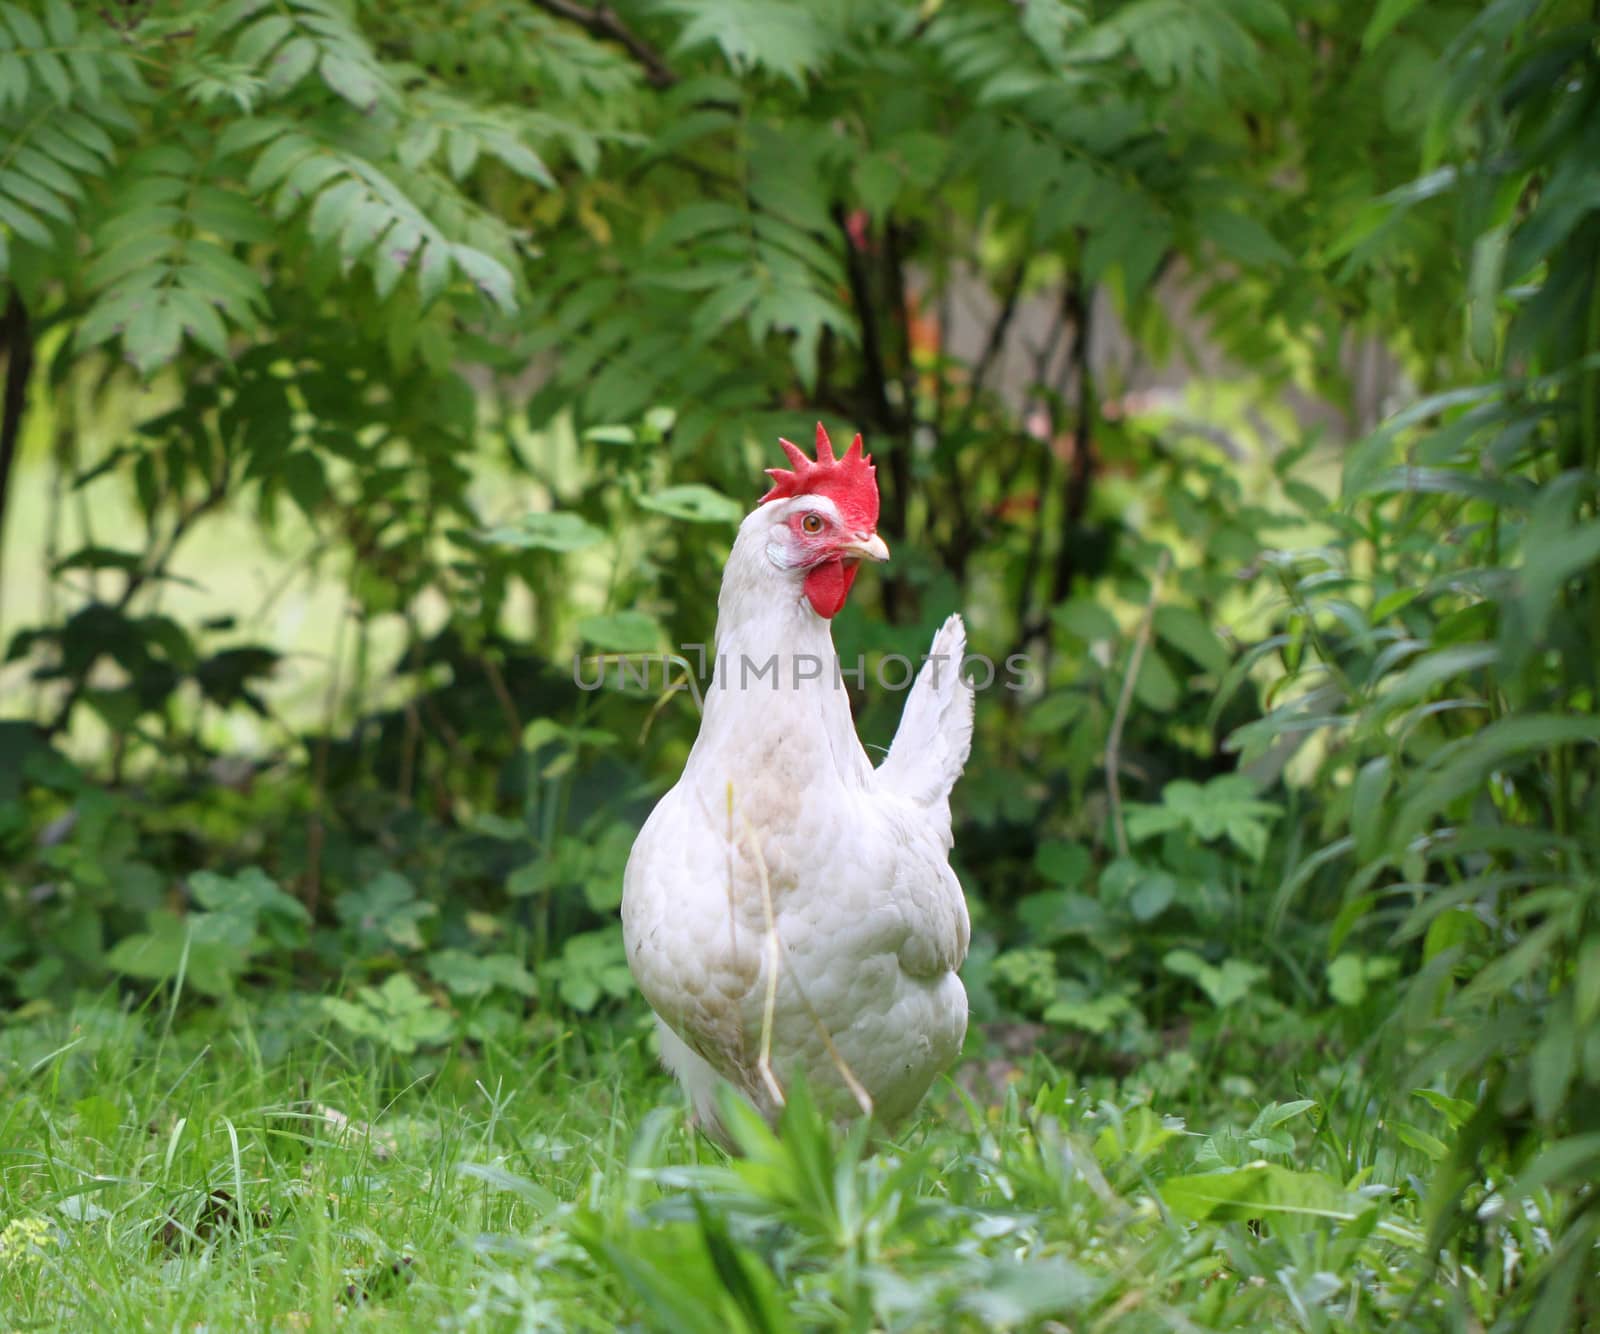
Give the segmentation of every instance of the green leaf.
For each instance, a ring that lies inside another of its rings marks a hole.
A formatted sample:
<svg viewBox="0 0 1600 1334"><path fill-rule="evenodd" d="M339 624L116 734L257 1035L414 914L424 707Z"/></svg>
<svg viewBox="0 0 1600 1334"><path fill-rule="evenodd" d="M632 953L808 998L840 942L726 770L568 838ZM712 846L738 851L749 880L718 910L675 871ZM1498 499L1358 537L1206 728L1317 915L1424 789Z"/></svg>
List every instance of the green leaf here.
<svg viewBox="0 0 1600 1334"><path fill-rule="evenodd" d="M638 436L632 427L622 424L594 426L585 430L582 437L587 441L624 446L632 446L638 443Z"/></svg>
<svg viewBox="0 0 1600 1334"><path fill-rule="evenodd" d="M275 52L266 73L266 87L273 97L282 97L300 84L316 65L319 53L317 45L313 41L303 37L294 37Z"/></svg>
<svg viewBox="0 0 1600 1334"><path fill-rule="evenodd" d="M1199 1220L1238 1221L1306 1217L1352 1221L1360 1210L1337 1182L1318 1172L1298 1172L1277 1164L1257 1163L1234 1171L1170 1177L1157 1188L1164 1203L1175 1213Z"/></svg>
<svg viewBox="0 0 1600 1334"><path fill-rule="evenodd" d="M455 264L482 295L486 297L503 312L511 312L518 308L512 272L489 255L465 245L455 245L449 251Z"/></svg>
<svg viewBox="0 0 1600 1334"><path fill-rule="evenodd" d="M603 651L627 653L650 652L659 649L664 637L662 628L654 618L640 611L629 610L605 615L586 617L578 622L578 631L581 636Z"/></svg>
<svg viewBox="0 0 1600 1334"><path fill-rule="evenodd" d="M52 245L52 239L49 231L33 214L5 196L0 194L0 221L24 238L41 247L48 248Z"/></svg>
<svg viewBox="0 0 1600 1334"><path fill-rule="evenodd" d="M735 72L743 72L751 66L765 67L801 90L806 74L819 66L829 45L819 16L802 4L774 4L769 0L723 0L713 5L703 5L692 0L671 0L666 8L687 17L674 49L683 52L714 42Z"/></svg>
<svg viewBox="0 0 1600 1334"><path fill-rule="evenodd" d="M572 1009L584 1013L591 1011L604 999L622 999L632 994L633 984L624 953L620 926L614 926L569 937L559 958L541 966L540 973L554 976L561 1000Z"/></svg>
<svg viewBox="0 0 1600 1334"><path fill-rule="evenodd" d="M565 553L584 550L606 540L606 534L576 515L563 512L543 512L526 515L514 523L500 526L483 534L483 540L491 544L526 549L539 549Z"/></svg>
<svg viewBox="0 0 1600 1334"><path fill-rule="evenodd" d="M1229 209L1208 211L1200 216L1197 226L1202 236L1213 242L1225 256L1247 266L1275 265L1287 268L1295 265L1294 257L1262 223L1246 214Z"/></svg>
<svg viewBox="0 0 1600 1334"><path fill-rule="evenodd" d="M1363 765L1357 775L1352 795L1350 825L1358 860L1364 863L1375 857L1383 846L1387 823L1386 801L1392 784L1391 761L1388 756L1379 756Z"/></svg>
<svg viewBox="0 0 1600 1334"><path fill-rule="evenodd" d="M358 989L356 1003L329 996L322 999L322 1010L338 1024L358 1036L370 1038L402 1054L414 1053L419 1047L436 1045L448 1039L452 1027L451 1016L420 991L408 973L394 973L378 988L363 986Z"/></svg>
<svg viewBox="0 0 1600 1334"><path fill-rule="evenodd" d="M1474 356L1485 366L1494 365L1498 338L1498 307L1511 224L1507 223L1490 229L1478 238L1473 247L1470 265L1468 289L1468 325L1469 345Z"/></svg>
<svg viewBox="0 0 1600 1334"><path fill-rule="evenodd" d="M188 878L188 889L195 899L211 911L242 911L252 918L260 915L275 916L309 925L311 920L309 913L299 901L285 892L260 867L250 867L231 876L224 876L209 872L196 872Z"/></svg>
<svg viewBox="0 0 1600 1334"><path fill-rule="evenodd" d="M1500 718L1474 734L1444 746L1402 790L1401 803L1390 832L1389 846L1403 846L1419 833L1453 801L1483 786L1498 767L1524 763L1558 746L1570 744L1591 745L1600 740L1600 718L1536 714Z"/></svg>
<svg viewBox="0 0 1600 1334"><path fill-rule="evenodd" d="M1417 1089L1412 1091L1414 1096L1426 1102L1444 1117L1452 1129L1462 1126L1473 1116L1478 1109L1476 1104L1465 1099L1455 1098L1431 1089Z"/></svg>
<svg viewBox="0 0 1600 1334"><path fill-rule="evenodd" d="M283 481L295 503L306 517L314 521L328 494L327 479L321 459L309 448L292 451L281 464Z"/></svg>
<svg viewBox="0 0 1600 1334"><path fill-rule="evenodd" d="M740 523L744 516L743 507L723 494L706 485L697 483L672 486L646 496L641 496L638 501L641 507L677 519L700 523Z"/></svg>
<svg viewBox="0 0 1600 1334"><path fill-rule="evenodd" d="M1364 51L1371 51L1408 15L1418 6L1421 0L1380 0L1362 35L1361 45Z"/></svg>
<svg viewBox="0 0 1600 1334"><path fill-rule="evenodd" d="M1555 1122L1565 1109L1577 1066L1577 1036L1573 1028L1570 995L1551 1007L1543 1032L1534 1047L1531 1058L1531 1076L1529 1088L1535 1113L1543 1122Z"/></svg>
<svg viewBox="0 0 1600 1334"><path fill-rule="evenodd" d="M375 246L396 221L394 215L380 203L367 197L352 210L339 235L339 249L342 272L348 273L357 261L367 258Z"/></svg>
<svg viewBox="0 0 1600 1334"><path fill-rule="evenodd" d="M391 229L384 235L383 242L375 251L371 262L374 286L379 298L385 300L391 295L422 245L424 237L422 229L413 221L403 217L396 219Z"/></svg>
<svg viewBox="0 0 1600 1334"><path fill-rule="evenodd" d="M107 964L118 972L154 981L172 981L182 977L184 984L213 997L231 992L237 977L243 972L256 944L252 923L241 915L229 913L194 913L185 918L163 908L147 914L148 931L123 938L107 955Z"/></svg>
<svg viewBox="0 0 1600 1334"><path fill-rule="evenodd" d="M347 177L329 186L317 196L308 216L307 227L313 242L319 245L329 244L334 236L348 227L356 210L368 197L367 187L358 179Z"/></svg>
<svg viewBox="0 0 1600 1334"><path fill-rule="evenodd" d="M1119 1020L1134 1012L1136 1008L1128 995L1122 992L1112 992L1094 996L1074 996L1055 1000L1046 1006L1041 1016L1045 1022L1075 1028L1098 1035L1112 1031Z"/></svg>
<svg viewBox="0 0 1600 1334"><path fill-rule="evenodd" d="M1027 710L1024 723L1025 730L1032 735L1056 735L1078 720L1090 707L1090 698L1085 692L1074 690L1060 690L1044 697Z"/></svg>
<svg viewBox="0 0 1600 1334"><path fill-rule="evenodd" d="M449 281L451 270L451 247L440 239L431 238L421 250L417 273L418 290L424 307L428 306L443 293Z"/></svg>
<svg viewBox="0 0 1600 1334"><path fill-rule="evenodd" d="M862 205L874 219L882 219L893 206L902 186L902 176L894 162L886 156L878 154L866 154L859 159L854 170L854 184Z"/></svg>
<svg viewBox="0 0 1600 1334"><path fill-rule="evenodd" d="M1368 972L1366 959L1361 956L1347 953L1339 955L1329 964L1327 972L1329 992L1340 1005L1357 1006L1367 995Z"/></svg>
<svg viewBox="0 0 1600 1334"><path fill-rule="evenodd" d="M1162 871L1145 874L1127 900L1129 909L1136 921L1149 922L1161 915L1176 898L1178 883L1174 877Z"/></svg>
<svg viewBox="0 0 1600 1334"><path fill-rule="evenodd" d="M420 949L423 943L420 931L420 923L438 912L435 905L418 900L415 889L408 880L396 871L382 871L358 889L344 892L337 897L334 904L336 914L367 948L385 948L392 945L408 950Z"/></svg>
<svg viewBox="0 0 1600 1334"><path fill-rule="evenodd" d="M1048 841L1039 846L1035 854L1035 867L1045 880L1072 890L1087 883L1092 873L1092 860L1088 851L1082 845L1057 841Z"/></svg>
<svg viewBox="0 0 1600 1334"><path fill-rule="evenodd" d="M174 358L181 342L182 328L169 300L148 294L144 300L135 305L123 334L123 346L129 361L145 376Z"/></svg>
<svg viewBox="0 0 1600 1334"><path fill-rule="evenodd" d="M1596 1174L1596 1165L1600 1163L1600 1133L1587 1133L1556 1140L1540 1146L1532 1160L1507 1188L1507 1198L1525 1198L1551 1186L1569 1184L1583 1186L1591 1184Z"/></svg>
<svg viewBox="0 0 1600 1334"><path fill-rule="evenodd" d="M1176 707L1182 692L1180 683L1159 652L1150 646L1142 657L1134 685L1134 697L1146 708L1158 713L1165 713Z"/></svg>
<svg viewBox="0 0 1600 1334"><path fill-rule="evenodd" d="M426 961L429 974L447 988L452 994L468 998L481 998L497 988L527 996L535 995L537 987L533 977L519 960L510 954L475 955L461 949L447 949L433 952Z"/></svg>
<svg viewBox="0 0 1600 1334"><path fill-rule="evenodd" d="M1391 1120L1387 1123L1401 1142L1423 1153L1434 1162L1441 1162L1449 1155L1449 1148L1442 1140L1420 1128L1400 1120Z"/></svg>
<svg viewBox="0 0 1600 1334"><path fill-rule="evenodd" d="M1268 975L1263 967L1229 957L1219 966L1209 964L1193 951L1179 949L1168 952L1162 962L1168 970L1193 979L1218 1009L1226 1008L1246 998Z"/></svg>
<svg viewBox="0 0 1600 1334"><path fill-rule="evenodd" d="M323 56L318 68L322 79L333 92L360 110L367 111L373 108L379 100L382 87L371 66L330 51Z"/></svg>
<svg viewBox="0 0 1600 1334"><path fill-rule="evenodd" d="M1580 945L1577 952L1573 989L1575 1020L1581 1031L1587 1031L1600 1015L1600 935L1590 934Z"/></svg>
<svg viewBox="0 0 1600 1334"><path fill-rule="evenodd" d="M1226 672L1231 660L1227 648L1209 621L1193 608L1164 605L1157 607L1152 622L1155 634L1188 657L1205 671L1219 677Z"/></svg>

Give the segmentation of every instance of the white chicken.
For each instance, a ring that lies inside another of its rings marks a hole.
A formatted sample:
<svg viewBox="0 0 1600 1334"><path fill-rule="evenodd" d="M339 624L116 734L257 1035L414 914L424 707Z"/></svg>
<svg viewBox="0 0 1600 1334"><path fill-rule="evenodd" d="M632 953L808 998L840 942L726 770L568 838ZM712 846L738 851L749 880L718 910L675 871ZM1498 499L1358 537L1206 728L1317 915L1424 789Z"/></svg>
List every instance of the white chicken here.
<svg viewBox="0 0 1600 1334"><path fill-rule="evenodd" d="M718 606L714 670L697 738L679 781L659 802L636 838L625 873L622 913L627 959L657 1018L663 1059L683 1085L705 1132L726 1145L714 1091L723 1079L774 1122L790 1080L802 1072L816 1102L836 1120L867 1111L887 1130L904 1119L961 1049L967 1023L967 997L957 973L969 945L969 919L961 887L947 860L953 842L948 797L970 751L974 689L960 674L966 634L957 614L944 622L912 687L891 750L875 770L857 738L831 636L830 619L842 608L862 560L887 561L888 549L876 532L879 505L874 470L858 436L839 460L819 422L816 463L788 441L780 441L795 470L768 469L775 483L741 526L724 572Z"/></svg>

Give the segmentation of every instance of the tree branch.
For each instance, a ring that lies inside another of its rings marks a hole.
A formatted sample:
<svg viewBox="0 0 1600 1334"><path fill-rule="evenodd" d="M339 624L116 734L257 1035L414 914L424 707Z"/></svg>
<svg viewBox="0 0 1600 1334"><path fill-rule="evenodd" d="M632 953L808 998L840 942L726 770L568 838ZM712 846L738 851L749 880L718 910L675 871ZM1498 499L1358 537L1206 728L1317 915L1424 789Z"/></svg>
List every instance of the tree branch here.
<svg viewBox="0 0 1600 1334"><path fill-rule="evenodd" d="M842 240L851 297L860 323L864 409L878 427L891 437L899 436L901 424L897 418L888 391L889 375L885 361L883 335L874 301L871 275L851 236L845 209L837 203L831 211ZM904 444L897 442L888 451L886 463L890 482L884 507L887 525L894 533L903 535L910 481L909 459ZM882 581L884 608L891 622L898 622L900 586L893 578Z"/></svg>
<svg viewBox="0 0 1600 1334"><path fill-rule="evenodd" d="M609 5L602 3L592 8L572 0L531 0L535 6L553 15L575 23L596 38L617 42L642 67L651 86L659 90L669 89L677 83L678 77L655 48L635 33Z"/></svg>
<svg viewBox="0 0 1600 1334"><path fill-rule="evenodd" d="M1057 549L1052 582L1052 601L1060 602L1069 595L1076 568L1076 535L1086 511L1093 479L1094 459L1094 432L1098 408L1090 363L1093 309L1093 292L1085 290L1081 270L1075 269L1070 277L1067 297L1074 326L1072 361L1077 381L1077 409L1072 460L1063 483L1063 514L1060 544Z"/></svg>
<svg viewBox="0 0 1600 1334"><path fill-rule="evenodd" d="M869 401L866 405L881 428L892 432L896 426L887 390L888 378L883 355L882 338L871 290L870 275L851 238L843 206L835 206L833 213L845 246L844 252L851 295L861 326L862 355L865 381L863 387Z"/></svg>
<svg viewBox="0 0 1600 1334"><path fill-rule="evenodd" d="M1029 643L1042 632L1046 623L1045 615L1033 611L1034 586L1042 560L1044 535L1048 511L1047 495L1054 466L1053 442L1056 431L1055 401L1045 397L1050 406L1044 440L1037 441L1039 448L1035 486L1036 507L1020 584L1016 611L1017 635L1015 652L1025 652ZM1063 290L1054 324L1044 343L1034 348L1034 391L1047 396L1049 367L1054 358L1071 313L1070 287ZM1014 472L1005 479L1003 494L1009 494L1016 477ZM1017 469L1025 462L1025 451L1019 451ZM1022 439L1034 438L1024 430Z"/></svg>
<svg viewBox="0 0 1600 1334"><path fill-rule="evenodd" d="M3 568L4 541L9 483L15 461L26 404L26 393L34 362L34 349L27 312L18 293L13 288L0 324L0 346L4 349L7 361L3 395L0 405L0 568Z"/></svg>
<svg viewBox="0 0 1600 1334"><path fill-rule="evenodd" d="M905 286L901 228L890 218L885 223L883 249L889 324L898 344L895 349L898 370L899 410L896 415L898 429L903 438L899 447L891 453L889 461L896 492L893 511L895 531L904 539L909 519L909 501L913 485L910 453L916 416L916 384L909 313Z"/></svg>

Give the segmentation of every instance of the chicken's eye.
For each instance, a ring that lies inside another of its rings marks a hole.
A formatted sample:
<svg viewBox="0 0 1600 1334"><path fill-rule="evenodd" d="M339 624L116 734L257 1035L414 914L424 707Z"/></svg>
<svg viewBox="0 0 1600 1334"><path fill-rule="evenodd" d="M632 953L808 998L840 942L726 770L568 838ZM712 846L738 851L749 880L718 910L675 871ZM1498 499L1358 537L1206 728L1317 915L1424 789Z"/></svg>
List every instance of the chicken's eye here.
<svg viewBox="0 0 1600 1334"><path fill-rule="evenodd" d="M823 529L824 523L822 517L814 512L804 514L801 523L801 528L808 534L817 534Z"/></svg>

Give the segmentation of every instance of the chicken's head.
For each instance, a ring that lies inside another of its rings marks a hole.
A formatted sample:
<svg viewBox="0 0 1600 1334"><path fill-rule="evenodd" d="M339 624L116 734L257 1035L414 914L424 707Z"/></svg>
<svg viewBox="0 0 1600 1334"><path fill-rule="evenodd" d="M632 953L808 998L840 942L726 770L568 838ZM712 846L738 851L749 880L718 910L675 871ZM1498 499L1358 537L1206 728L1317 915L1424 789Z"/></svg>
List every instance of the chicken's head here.
<svg viewBox="0 0 1600 1334"><path fill-rule="evenodd" d="M784 438L779 441L795 469L767 469L774 483L759 503L772 506L766 554L780 569L801 573L804 592L815 613L830 619L843 607L861 560L887 561L889 549L876 532L880 500L870 456L863 456L861 435L857 434L844 457L836 460L826 429L818 422L816 436L817 461L810 460L799 447Z"/></svg>

